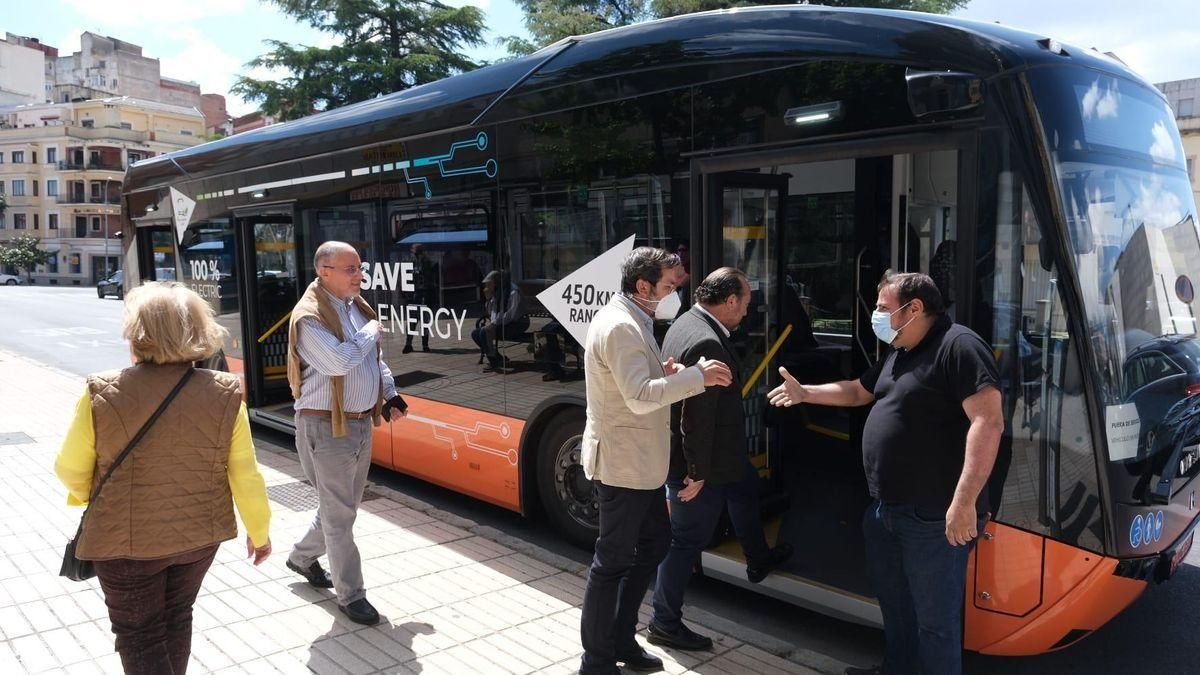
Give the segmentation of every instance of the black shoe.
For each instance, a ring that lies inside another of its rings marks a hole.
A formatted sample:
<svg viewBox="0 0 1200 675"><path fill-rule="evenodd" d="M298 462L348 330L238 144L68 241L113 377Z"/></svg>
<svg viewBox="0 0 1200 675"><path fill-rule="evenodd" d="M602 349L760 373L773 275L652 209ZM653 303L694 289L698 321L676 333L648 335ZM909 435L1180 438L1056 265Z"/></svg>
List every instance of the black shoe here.
<svg viewBox="0 0 1200 675"><path fill-rule="evenodd" d="M867 668L853 667L853 666L845 668L844 675L882 675L883 671L882 666L875 665Z"/></svg>
<svg viewBox="0 0 1200 675"><path fill-rule="evenodd" d="M411 343L407 343L402 349L402 354L407 354L413 352L413 348Z"/></svg>
<svg viewBox="0 0 1200 675"><path fill-rule="evenodd" d="M312 587L331 589L334 585L330 575L320 566L319 562L315 561L307 568L302 568L295 564L290 559L285 562L287 568L304 577Z"/></svg>
<svg viewBox="0 0 1200 675"><path fill-rule="evenodd" d="M659 658L650 654L638 645L635 644L633 648L625 650L618 650L615 655L618 663L623 663L625 667L631 670L639 672L655 672L663 670L663 661Z"/></svg>
<svg viewBox="0 0 1200 675"><path fill-rule="evenodd" d="M361 598L347 605L338 605L338 609L352 621L356 623L367 625L374 625L378 623L381 618L375 608L365 598Z"/></svg>
<svg viewBox="0 0 1200 675"><path fill-rule="evenodd" d="M765 562L760 564L751 564L747 565L746 572L748 580L752 583L759 583L767 576L770 571L789 559L792 555L794 550L792 545L788 543L781 543L771 550Z"/></svg>
<svg viewBox="0 0 1200 675"><path fill-rule="evenodd" d="M677 631L669 632L651 623L647 630L647 639L650 643L686 651L703 651L712 649L713 642L710 637L696 633L682 623Z"/></svg>

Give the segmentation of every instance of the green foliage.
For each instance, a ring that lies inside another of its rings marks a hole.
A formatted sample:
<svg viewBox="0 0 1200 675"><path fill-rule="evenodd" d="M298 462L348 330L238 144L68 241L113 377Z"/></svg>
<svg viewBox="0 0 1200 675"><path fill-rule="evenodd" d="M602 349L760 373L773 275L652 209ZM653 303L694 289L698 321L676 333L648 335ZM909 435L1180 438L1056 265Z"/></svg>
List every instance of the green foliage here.
<svg viewBox="0 0 1200 675"><path fill-rule="evenodd" d="M30 276L35 266L48 262L52 254L38 248L40 241L35 235L20 235L0 245L0 265L10 265L16 268L25 270L27 278Z"/></svg>
<svg viewBox="0 0 1200 675"><path fill-rule="evenodd" d="M297 119L320 109L331 109L433 81L479 67L458 50L481 44L485 25L483 13L476 7L453 8L434 0L268 0L289 15L337 38L338 44L328 47L294 45L274 40L266 41L271 50L246 65L276 69L289 73L280 82L240 76L230 91L246 100L259 103L263 112L283 120Z"/></svg>
<svg viewBox="0 0 1200 675"><path fill-rule="evenodd" d="M6 196L2 193L0 193L0 213L3 213L7 207Z"/></svg>
<svg viewBox="0 0 1200 675"><path fill-rule="evenodd" d="M584 34L646 20L728 8L780 4L797 4L792 0L609 0L517 0L525 13L525 24L533 39L529 41L512 36L497 41L507 46L512 55L526 54L565 37ZM918 11L932 13L946 13L965 6L970 0L822 0L816 4L834 7L860 7Z"/></svg>

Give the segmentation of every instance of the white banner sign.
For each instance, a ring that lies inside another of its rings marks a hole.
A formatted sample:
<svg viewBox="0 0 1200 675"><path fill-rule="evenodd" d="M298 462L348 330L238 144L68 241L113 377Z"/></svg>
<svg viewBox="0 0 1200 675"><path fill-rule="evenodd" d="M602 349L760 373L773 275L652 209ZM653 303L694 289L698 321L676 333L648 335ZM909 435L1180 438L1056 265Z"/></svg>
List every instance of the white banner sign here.
<svg viewBox="0 0 1200 675"><path fill-rule="evenodd" d="M587 332L592 318L620 289L620 263L633 250L635 237L631 236L538 294L537 298L546 309L581 345L585 345Z"/></svg>
<svg viewBox="0 0 1200 675"><path fill-rule="evenodd" d="M1135 405L1131 403L1106 406L1105 419L1108 441L1109 461L1115 461L1126 460L1137 456L1140 434L1140 419Z"/></svg>
<svg viewBox="0 0 1200 675"><path fill-rule="evenodd" d="M196 202L172 186L170 189L172 210L173 217L177 233L178 242L182 242L183 236L188 226L196 204Z"/></svg>

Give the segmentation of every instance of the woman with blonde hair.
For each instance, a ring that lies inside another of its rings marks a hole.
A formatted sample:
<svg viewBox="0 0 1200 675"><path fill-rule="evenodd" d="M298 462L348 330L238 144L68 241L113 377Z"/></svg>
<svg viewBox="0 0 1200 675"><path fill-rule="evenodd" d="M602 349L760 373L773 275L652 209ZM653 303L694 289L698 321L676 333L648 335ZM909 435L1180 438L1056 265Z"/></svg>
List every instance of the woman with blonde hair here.
<svg viewBox="0 0 1200 675"><path fill-rule="evenodd" d="M134 366L90 375L54 468L69 492L68 504L89 504L76 541L76 557L93 562L109 611L116 647L126 673L185 673L190 653L193 603L221 542L237 537L234 504L247 531L247 552L258 565L272 552L268 531L270 512L264 481L258 468L238 376L192 367L219 352L227 331L215 322L212 308L193 291L177 283L146 283L125 295L123 336L129 341Z"/></svg>

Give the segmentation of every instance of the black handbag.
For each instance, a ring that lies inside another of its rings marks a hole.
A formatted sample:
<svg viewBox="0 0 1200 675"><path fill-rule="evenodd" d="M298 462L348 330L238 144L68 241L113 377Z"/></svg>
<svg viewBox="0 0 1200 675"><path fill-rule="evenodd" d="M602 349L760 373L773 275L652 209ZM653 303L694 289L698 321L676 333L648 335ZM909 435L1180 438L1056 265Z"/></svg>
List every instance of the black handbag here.
<svg viewBox="0 0 1200 675"><path fill-rule="evenodd" d="M59 575L74 581L83 581L96 576L93 561L79 559L76 555L76 546L82 532L85 518L101 489L107 481L166 408L196 371L189 367L183 376L117 457L106 473L93 490L88 501L89 505L81 516L79 527L76 533L66 545Z"/></svg>

